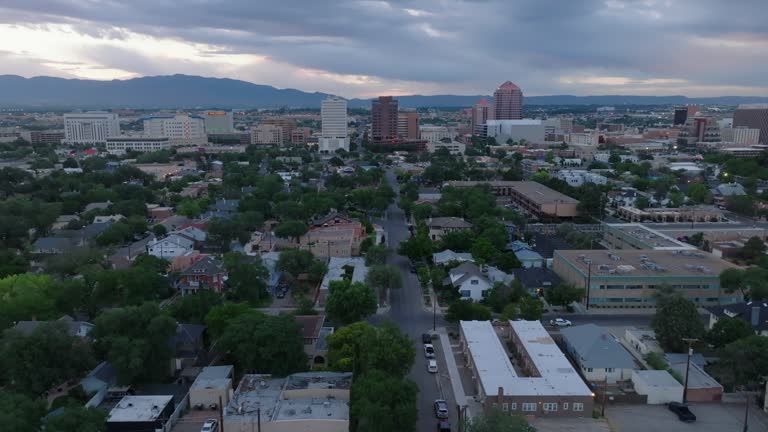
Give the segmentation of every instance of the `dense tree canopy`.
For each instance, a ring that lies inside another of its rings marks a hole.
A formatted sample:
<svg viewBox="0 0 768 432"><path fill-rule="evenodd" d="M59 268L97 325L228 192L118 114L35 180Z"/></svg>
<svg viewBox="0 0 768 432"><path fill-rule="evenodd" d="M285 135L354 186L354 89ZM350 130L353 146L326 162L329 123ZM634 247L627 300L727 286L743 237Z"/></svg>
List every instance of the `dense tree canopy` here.
<svg viewBox="0 0 768 432"><path fill-rule="evenodd" d="M377 309L378 303L374 290L364 283L360 282L351 283L349 280L338 280L330 283L328 296L325 309L328 316L332 320L341 324L349 324L360 320L375 313Z"/></svg>
<svg viewBox="0 0 768 432"><path fill-rule="evenodd" d="M687 346L683 338L701 338L704 334L704 325L696 307L691 301L686 299L677 293L664 296L658 298L656 312L651 322L651 326L655 332L660 345L666 350L674 352L684 352Z"/></svg>
<svg viewBox="0 0 768 432"><path fill-rule="evenodd" d="M389 432L394 431L411 432L416 430L417 410L416 404L418 391L418 387L412 381L399 378L378 370L373 370L358 378L354 381L351 391L354 396L350 403L350 416L353 420L351 430L358 432Z"/></svg>

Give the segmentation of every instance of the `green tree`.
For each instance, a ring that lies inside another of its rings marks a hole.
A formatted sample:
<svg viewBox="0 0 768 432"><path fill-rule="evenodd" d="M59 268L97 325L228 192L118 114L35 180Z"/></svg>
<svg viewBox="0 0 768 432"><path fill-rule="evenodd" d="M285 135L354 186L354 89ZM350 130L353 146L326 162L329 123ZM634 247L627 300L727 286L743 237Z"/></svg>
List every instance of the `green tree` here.
<svg viewBox="0 0 768 432"><path fill-rule="evenodd" d="M768 299L768 270L760 267L750 267L746 269L733 268L724 270L720 275L720 282L721 286L726 292L731 293L738 290L746 297L752 300L761 300Z"/></svg>
<svg viewBox="0 0 768 432"><path fill-rule="evenodd" d="M159 380L167 377L172 350L169 341L176 331L177 326L175 320L163 314L156 304L146 303L140 306L132 306L110 310L103 313L96 319L92 335L97 351L103 354L117 371L119 382L125 384L146 380Z"/></svg>
<svg viewBox="0 0 768 432"><path fill-rule="evenodd" d="M316 315L319 313L314 308L314 302L309 298L305 296L301 296L297 301L297 307L293 314L298 315Z"/></svg>
<svg viewBox="0 0 768 432"><path fill-rule="evenodd" d="M441 237L440 244L440 250L444 250L449 249L455 252L466 252L470 250L476 238L476 234L470 230L459 230L446 233Z"/></svg>
<svg viewBox="0 0 768 432"><path fill-rule="evenodd" d="M231 320L219 340L219 346L230 353L240 368L246 371L255 371L283 376L306 369L307 359L303 349L303 334L302 326L295 319L293 315L288 314L271 316L255 311L251 311Z"/></svg>
<svg viewBox="0 0 768 432"><path fill-rule="evenodd" d="M46 404L44 400L40 399L33 399L22 394L5 391L0 391L0 422L4 431L13 432L25 432L36 431L40 429L40 420L46 413Z"/></svg>
<svg viewBox="0 0 768 432"><path fill-rule="evenodd" d="M691 186L688 190L687 194L693 203L698 204L703 204L711 202L711 194L709 190L706 185L701 183L698 183Z"/></svg>
<svg viewBox="0 0 768 432"><path fill-rule="evenodd" d="M650 202L648 198L644 196L640 196L636 199L635 203L635 207L642 210L647 208L650 207Z"/></svg>
<svg viewBox="0 0 768 432"><path fill-rule="evenodd" d="M220 337L226 329L230 322L234 319L251 311L252 309L248 304L227 302L223 304L212 307L205 317L205 323L208 328L208 332L213 339Z"/></svg>
<svg viewBox="0 0 768 432"><path fill-rule="evenodd" d="M496 267L505 272L510 273L515 269L520 268L521 264L516 255L512 252L501 252L496 255L493 261L493 263Z"/></svg>
<svg viewBox="0 0 768 432"><path fill-rule="evenodd" d="M366 322L360 321L344 326L327 337L328 349L328 367L332 370L346 372L352 372L354 368L354 360L356 351L362 354L364 348L369 346L369 341L375 340L377 331L375 327Z"/></svg>
<svg viewBox="0 0 768 432"><path fill-rule="evenodd" d="M207 315L212 308L222 303L222 297L215 292L209 289L201 289L194 293L182 297L168 308L170 314L179 322L198 324L203 324Z"/></svg>
<svg viewBox="0 0 768 432"><path fill-rule="evenodd" d="M475 320L486 321L491 319L491 311L486 307L480 304L467 300L459 299L450 304L445 317L446 321L451 322L466 321Z"/></svg>
<svg viewBox="0 0 768 432"><path fill-rule="evenodd" d="M283 222L275 228L275 235L281 238L292 238L298 243L301 236L302 236L308 232L308 226L303 222L296 220L289 220L284 222Z"/></svg>
<svg viewBox="0 0 768 432"><path fill-rule="evenodd" d="M687 346L683 338L701 338L704 334L704 326L695 304L676 293L673 294L657 298L657 305L656 312L651 322L651 326L654 331L661 346L666 350L674 352L684 352Z"/></svg>
<svg viewBox="0 0 768 432"><path fill-rule="evenodd" d="M753 264L757 262L759 258L764 257L766 250L766 246L764 242L757 236L753 236L745 243L742 249L741 254L742 258L746 260L749 263Z"/></svg>
<svg viewBox="0 0 768 432"><path fill-rule="evenodd" d="M5 278L5 277L26 272L29 267L29 262L25 256L10 249L0 249L0 278Z"/></svg>
<svg viewBox="0 0 768 432"><path fill-rule="evenodd" d="M410 380L399 378L378 370L373 370L358 378L354 381L351 389L350 414L353 424L357 425L356 431L377 432L389 432L394 431L409 432L416 431L418 386Z"/></svg>
<svg viewBox="0 0 768 432"><path fill-rule="evenodd" d="M158 238L161 238L167 235L167 229L164 225L158 224L153 226L151 230L152 230L153 234Z"/></svg>
<svg viewBox="0 0 768 432"><path fill-rule="evenodd" d="M89 345L77 338L69 335L67 325L62 322L41 323L29 336L14 330L8 331L0 341L0 363L2 367L2 373L0 373L15 391L32 395L38 395L67 380L80 375L95 365L94 357Z"/></svg>
<svg viewBox="0 0 768 432"><path fill-rule="evenodd" d="M54 285L51 277L46 275L19 274L0 279L0 326L0 330L9 327L15 322L22 320L29 320L33 318L40 320L51 318L56 314L54 298L51 293L51 289Z"/></svg>
<svg viewBox="0 0 768 432"><path fill-rule="evenodd" d="M417 204L413 206L412 211L413 216L416 221L422 221L431 217L433 212L433 208L431 204Z"/></svg>
<svg viewBox="0 0 768 432"><path fill-rule="evenodd" d="M498 410L493 410L487 414L474 416L471 421L467 421L463 430L467 432L535 432L536 429L529 425L526 419L519 415L509 415Z"/></svg>
<svg viewBox="0 0 768 432"><path fill-rule="evenodd" d="M104 432L106 429L106 421L109 415L107 411L97 408L86 408L79 405L74 407L66 407L62 413L49 419L45 425L45 432Z"/></svg>
<svg viewBox="0 0 768 432"><path fill-rule="evenodd" d="M755 334L755 332L747 321L737 318L732 318L727 316L719 319L705 335L705 340L716 348L721 348L733 342L751 335Z"/></svg>
<svg viewBox="0 0 768 432"><path fill-rule="evenodd" d="M287 249L280 252L280 255L276 264L276 270L287 273L295 279L301 274L306 273L307 271L312 265L315 259L311 252L297 249Z"/></svg>
<svg viewBox="0 0 768 432"><path fill-rule="evenodd" d="M376 291L381 299L385 299L388 291L392 289L399 289L402 285L402 276L397 267L385 265L375 265L369 269L366 279L367 284Z"/></svg>
<svg viewBox="0 0 768 432"><path fill-rule="evenodd" d="M226 283L230 288L231 297L236 300L244 302L248 302L253 305L259 305L263 302L269 299L266 282L269 272L262 263L260 257L251 257L239 252L231 252L224 255L224 263L228 273L228 278Z"/></svg>
<svg viewBox="0 0 768 432"><path fill-rule="evenodd" d="M374 291L367 284L360 282L350 283L350 281L332 281L329 286L329 293L326 303L325 309L329 318L338 323L343 324L349 324L360 320L375 313L377 309L378 303Z"/></svg>
<svg viewBox="0 0 768 432"><path fill-rule="evenodd" d="M478 263L487 264L492 262L497 255L498 251L494 246L488 239L484 238L480 238L474 242L472 246L471 251L473 257Z"/></svg>
<svg viewBox="0 0 768 432"><path fill-rule="evenodd" d="M382 245L372 245L365 253L365 265L369 266L385 264L388 252L386 246Z"/></svg>
<svg viewBox="0 0 768 432"><path fill-rule="evenodd" d="M530 296L525 296L520 300L519 305L520 318L530 321L537 320L541 320L543 313L543 303L537 298Z"/></svg>
<svg viewBox="0 0 768 432"><path fill-rule="evenodd" d="M132 267L136 268L140 268L146 271L162 274L166 273L168 269L169 265L168 261L164 260L164 259L147 254L142 254L137 256L131 265Z"/></svg>
<svg viewBox="0 0 768 432"><path fill-rule="evenodd" d="M503 309L501 315L501 319L506 321L507 320L513 320L518 318L519 314L519 308L518 304L514 303L508 303Z"/></svg>
<svg viewBox="0 0 768 432"><path fill-rule="evenodd" d="M584 295L584 289L575 287L567 284L560 284L550 289L546 290L545 297L548 303L557 306L567 306L582 299Z"/></svg>
<svg viewBox="0 0 768 432"><path fill-rule="evenodd" d="M752 335L745 338L742 338L727 345L721 350L720 361L725 370L733 371L734 376L735 385L761 382L768 373L768 338L758 335Z"/></svg>
<svg viewBox="0 0 768 432"><path fill-rule="evenodd" d="M413 261L417 261L431 256L433 252L433 243L425 229L419 227L416 234L407 240L400 243L398 253L407 257Z"/></svg>

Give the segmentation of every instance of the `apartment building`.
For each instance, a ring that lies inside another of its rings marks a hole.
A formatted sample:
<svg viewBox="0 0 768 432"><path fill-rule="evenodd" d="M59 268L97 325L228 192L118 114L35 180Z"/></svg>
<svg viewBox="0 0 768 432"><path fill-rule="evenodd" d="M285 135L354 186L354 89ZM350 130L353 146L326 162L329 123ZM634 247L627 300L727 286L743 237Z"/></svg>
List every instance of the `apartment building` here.
<svg viewBox="0 0 768 432"><path fill-rule="evenodd" d="M84 113L70 113L64 114L64 143L69 144L101 144L105 143L107 137L117 136L120 134L119 119L118 115L114 113L100 112L88 112Z"/></svg>
<svg viewBox="0 0 768 432"><path fill-rule="evenodd" d="M449 181L447 185L458 188L474 187L487 184L496 196L510 201L514 205L531 215L538 217L553 217L568 218L575 217L578 213L578 207L579 201L536 182L524 181Z"/></svg>

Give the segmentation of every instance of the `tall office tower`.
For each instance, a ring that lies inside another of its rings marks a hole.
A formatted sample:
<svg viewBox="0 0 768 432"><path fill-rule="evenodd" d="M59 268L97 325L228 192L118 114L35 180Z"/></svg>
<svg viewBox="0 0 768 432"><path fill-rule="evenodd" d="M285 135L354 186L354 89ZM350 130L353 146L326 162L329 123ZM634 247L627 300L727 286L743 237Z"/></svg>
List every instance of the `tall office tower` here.
<svg viewBox="0 0 768 432"><path fill-rule="evenodd" d="M688 117L692 117L698 115L700 112L700 106L698 105L693 104L687 106L687 115Z"/></svg>
<svg viewBox="0 0 768 432"><path fill-rule="evenodd" d="M141 118L143 121L144 134L153 137L167 137L172 140L199 140L205 138L205 125L203 117L195 115L178 114L176 115L154 115Z"/></svg>
<svg viewBox="0 0 768 432"><path fill-rule="evenodd" d="M762 145L768 143L768 104L743 104L738 107L733 116L733 128L744 127L760 130L759 135L759 141Z"/></svg>
<svg viewBox="0 0 768 432"><path fill-rule="evenodd" d="M204 119L205 131L208 134L230 134L234 132L233 115L232 111L205 111L203 114Z"/></svg>
<svg viewBox="0 0 768 432"><path fill-rule="evenodd" d="M686 123L688 116L688 110L687 106L682 108L675 108L674 113L674 115L673 124L677 126L678 125L683 125Z"/></svg>
<svg viewBox="0 0 768 432"><path fill-rule="evenodd" d="M398 137L408 139L419 139L419 117L417 112L400 112L398 115Z"/></svg>
<svg viewBox="0 0 768 432"><path fill-rule="evenodd" d="M104 112L88 112L84 113L72 113L64 114L64 132L65 138L63 142L69 144L89 144L106 143L106 138L120 135L119 118L117 114Z"/></svg>
<svg viewBox="0 0 768 432"><path fill-rule="evenodd" d="M507 81L499 86L494 93L494 120L517 120L522 119L523 93L519 87L509 81Z"/></svg>
<svg viewBox="0 0 768 432"><path fill-rule="evenodd" d="M321 136L319 139L319 151L332 153L339 149L349 150L350 141L348 135L347 101L341 98L334 96L330 96L321 102Z"/></svg>
<svg viewBox="0 0 768 432"><path fill-rule="evenodd" d="M275 117L273 118L267 118L261 121L261 125L270 125L277 126L281 127L282 131L283 143L285 144L289 143L292 135L293 130L296 126L296 122L292 119L288 118Z"/></svg>
<svg viewBox="0 0 768 432"><path fill-rule="evenodd" d="M486 121L494 119L494 110L492 105L484 98L483 98L473 106L471 114L471 122L472 134L478 136L485 136L486 132Z"/></svg>
<svg viewBox="0 0 768 432"><path fill-rule="evenodd" d="M389 96L382 96L372 101L372 141L384 141L397 139L398 131L398 101Z"/></svg>

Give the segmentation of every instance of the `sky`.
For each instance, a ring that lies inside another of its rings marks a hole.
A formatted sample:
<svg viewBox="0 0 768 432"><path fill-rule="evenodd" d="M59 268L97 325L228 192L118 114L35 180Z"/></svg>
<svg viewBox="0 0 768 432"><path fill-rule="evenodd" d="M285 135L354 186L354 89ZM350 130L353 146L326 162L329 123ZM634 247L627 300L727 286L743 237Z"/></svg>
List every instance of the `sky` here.
<svg viewBox="0 0 768 432"><path fill-rule="evenodd" d="M371 97L382 94L489 94L507 79L521 87L526 95L572 94L577 95L619 94L709 96L733 95L768 96L768 8L763 0L386 0L1 0L0 5L0 74L109 80L178 73L203 76L233 78L276 87L325 92L348 97Z"/></svg>

